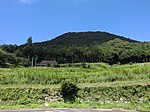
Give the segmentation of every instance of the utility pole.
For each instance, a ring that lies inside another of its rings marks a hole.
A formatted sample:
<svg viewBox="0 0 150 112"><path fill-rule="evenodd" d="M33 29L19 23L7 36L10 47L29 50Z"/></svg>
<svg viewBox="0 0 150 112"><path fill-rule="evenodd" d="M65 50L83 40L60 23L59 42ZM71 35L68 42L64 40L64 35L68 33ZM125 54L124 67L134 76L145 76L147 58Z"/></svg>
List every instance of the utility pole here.
<svg viewBox="0 0 150 112"><path fill-rule="evenodd" d="M37 61L38 57L36 55L35 57L35 67L37 67Z"/></svg>
<svg viewBox="0 0 150 112"><path fill-rule="evenodd" d="M31 67L34 67L34 57L32 57L32 63Z"/></svg>

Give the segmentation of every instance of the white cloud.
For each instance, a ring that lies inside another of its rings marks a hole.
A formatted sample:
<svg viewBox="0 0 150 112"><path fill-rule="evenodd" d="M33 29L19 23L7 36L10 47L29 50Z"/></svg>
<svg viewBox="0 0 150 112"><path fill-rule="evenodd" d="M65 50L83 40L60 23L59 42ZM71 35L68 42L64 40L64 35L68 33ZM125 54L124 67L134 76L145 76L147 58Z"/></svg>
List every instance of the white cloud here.
<svg viewBox="0 0 150 112"><path fill-rule="evenodd" d="M19 2L25 4L29 4L29 5L38 1L39 0L19 0Z"/></svg>

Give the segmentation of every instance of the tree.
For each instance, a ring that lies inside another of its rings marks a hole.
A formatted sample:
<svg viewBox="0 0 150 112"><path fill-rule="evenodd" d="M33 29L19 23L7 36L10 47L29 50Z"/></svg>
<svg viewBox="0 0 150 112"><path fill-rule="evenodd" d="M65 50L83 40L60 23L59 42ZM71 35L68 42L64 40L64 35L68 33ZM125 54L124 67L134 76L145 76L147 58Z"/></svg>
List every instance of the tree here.
<svg viewBox="0 0 150 112"><path fill-rule="evenodd" d="M6 62L6 58L3 51L0 49L0 67L3 67L4 66Z"/></svg>
<svg viewBox="0 0 150 112"><path fill-rule="evenodd" d="M0 67L7 67L22 66L27 66L25 67L29 66L30 63L28 59L27 61L27 59L22 57L18 57L13 53L9 53L0 49Z"/></svg>
<svg viewBox="0 0 150 112"><path fill-rule="evenodd" d="M32 37L30 36L27 40L27 45L31 47L32 45Z"/></svg>
<svg viewBox="0 0 150 112"><path fill-rule="evenodd" d="M32 57L33 53L32 39L31 35L27 40L26 46L23 48L23 52L25 56L29 59Z"/></svg>

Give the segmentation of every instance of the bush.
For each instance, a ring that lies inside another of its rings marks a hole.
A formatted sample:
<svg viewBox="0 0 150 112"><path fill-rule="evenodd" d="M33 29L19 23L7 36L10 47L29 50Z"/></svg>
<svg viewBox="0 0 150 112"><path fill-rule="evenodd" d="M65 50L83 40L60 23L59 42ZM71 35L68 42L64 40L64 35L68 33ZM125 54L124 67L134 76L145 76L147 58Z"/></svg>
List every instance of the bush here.
<svg viewBox="0 0 150 112"><path fill-rule="evenodd" d="M82 68L90 68L90 64L88 65L85 63L83 63L81 64Z"/></svg>
<svg viewBox="0 0 150 112"><path fill-rule="evenodd" d="M81 64L82 68L87 68L86 65L87 67L86 63L83 63Z"/></svg>
<svg viewBox="0 0 150 112"><path fill-rule="evenodd" d="M68 82L64 82L61 86L61 94L63 98L64 102L68 102L73 103L78 96L78 91L80 90L75 84Z"/></svg>

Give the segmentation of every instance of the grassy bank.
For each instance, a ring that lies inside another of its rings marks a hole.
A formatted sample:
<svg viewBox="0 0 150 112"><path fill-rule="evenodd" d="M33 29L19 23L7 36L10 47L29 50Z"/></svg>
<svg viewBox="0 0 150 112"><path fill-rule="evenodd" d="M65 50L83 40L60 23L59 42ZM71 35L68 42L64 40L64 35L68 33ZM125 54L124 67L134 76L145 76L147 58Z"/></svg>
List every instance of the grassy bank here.
<svg viewBox="0 0 150 112"><path fill-rule="evenodd" d="M79 64L65 65L61 65L61 68L4 68L0 68L0 109L9 108L42 108L53 107L62 108L66 107L71 108L69 107L80 108L120 108L127 109L146 110L150 110L150 63L145 63L129 65L115 65L111 66L107 64L103 63L96 63L90 64L90 68L84 68L82 64L78 63ZM62 82L67 80L76 83L81 89L79 92L79 98L77 98L74 104L67 103L63 103L63 100L60 94L60 86ZM44 106L46 102L48 106Z"/></svg>
<svg viewBox="0 0 150 112"><path fill-rule="evenodd" d="M50 88L50 86L45 88L0 88L0 94L1 104L0 108L2 109L7 108L33 108L38 107L43 108L47 107L68 108L66 107L83 108L120 108L127 109L146 110L150 110L150 85L131 85L129 86L114 86L106 87L108 86L102 87L83 87L79 92L79 98L76 99L75 103L72 104L68 103L63 103L63 100L60 94L60 88ZM46 103L49 105L45 106L45 104Z"/></svg>

